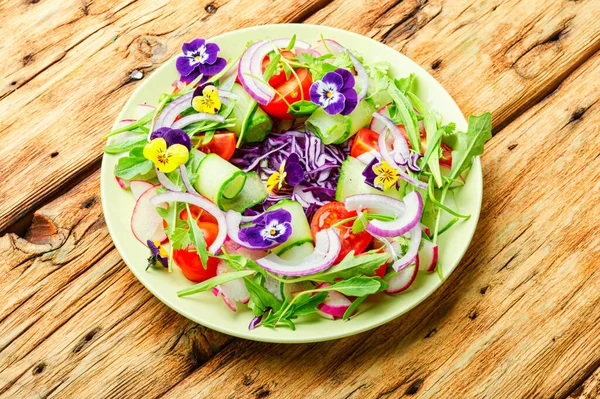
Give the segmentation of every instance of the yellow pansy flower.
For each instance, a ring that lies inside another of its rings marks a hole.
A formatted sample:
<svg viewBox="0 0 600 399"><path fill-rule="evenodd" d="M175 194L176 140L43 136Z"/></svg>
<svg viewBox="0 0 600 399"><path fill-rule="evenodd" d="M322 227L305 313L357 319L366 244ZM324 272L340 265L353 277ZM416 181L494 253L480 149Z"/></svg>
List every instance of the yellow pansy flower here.
<svg viewBox="0 0 600 399"><path fill-rule="evenodd" d="M373 166L373 171L376 175L374 182L374 186L385 191L393 186L398 180L400 175L397 170L391 167L386 161L383 161Z"/></svg>
<svg viewBox="0 0 600 399"><path fill-rule="evenodd" d="M216 114L220 110L221 106L221 101L219 97L218 89L214 86L210 85L205 87L202 91L202 96L197 96L192 99L192 104L194 111L212 114Z"/></svg>
<svg viewBox="0 0 600 399"><path fill-rule="evenodd" d="M285 181L286 174L285 167L286 162L285 160L280 164L279 172L275 172L269 176L266 186L269 191L274 191L276 187L280 191Z"/></svg>
<svg viewBox="0 0 600 399"><path fill-rule="evenodd" d="M174 144L168 147L166 141L162 138L156 138L145 145L143 152L144 157L145 157L153 162L157 169L164 173L168 173L173 171L178 167L188 161L189 157L189 152L186 146L179 144Z"/></svg>

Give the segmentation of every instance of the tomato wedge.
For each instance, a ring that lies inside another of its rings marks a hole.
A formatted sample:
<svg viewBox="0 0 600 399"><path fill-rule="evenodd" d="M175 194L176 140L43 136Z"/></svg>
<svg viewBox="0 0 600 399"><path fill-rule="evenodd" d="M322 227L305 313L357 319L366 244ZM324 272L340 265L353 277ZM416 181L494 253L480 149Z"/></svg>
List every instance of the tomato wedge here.
<svg viewBox="0 0 600 399"><path fill-rule="evenodd" d="M377 142L378 140L379 134L371 130L366 128L361 128L355 137L351 150L351 156L356 158L362 154L374 150L378 151L379 150Z"/></svg>
<svg viewBox="0 0 600 399"><path fill-rule="evenodd" d="M314 238L317 232L330 227L340 221L358 215L355 211L349 212L345 207L343 203L334 201L326 204L317 210L311 222L311 232ZM370 244L372 237L367 231L356 234L351 233L353 221L350 221L342 225L336 227L340 230L341 250L334 263L341 262L350 251L354 250L356 255L362 253Z"/></svg>
<svg viewBox="0 0 600 399"><path fill-rule="evenodd" d="M268 82L271 87L275 87L277 86L286 80L286 76L284 71L282 62L280 60L279 65L279 72L272 75ZM288 50L281 50L281 55L285 58L290 61L294 61L294 53ZM268 66L270 62L270 57L266 56L263 60L262 64L262 68L263 74Z"/></svg>
<svg viewBox="0 0 600 399"><path fill-rule="evenodd" d="M190 244L186 249L177 249L173 251L173 259L180 268L187 279L194 282L201 282L216 276L216 272L218 263L218 259L213 257L209 257L207 263L206 268L203 267L200 257L195 250L194 246ZM218 228L217 224L208 222L202 222L198 221L198 226L201 230L207 245L210 246L214 241L218 233Z"/></svg>
<svg viewBox="0 0 600 399"><path fill-rule="evenodd" d="M298 79L292 74L289 79L273 87L278 93L272 101L265 106L260 105L266 113L274 117L282 119L290 120L294 118L288 113L288 104L292 104L299 101L304 100L309 98L309 91L313 81L310 73L306 68L302 68L295 71L298 77Z"/></svg>
<svg viewBox="0 0 600 399"><path fill-rule="evenodd" d="M214 153L218 155L225 160L228 160L232 157L236 147L236 134L233 132L224 132L220 133L216 133L208 144L199 146L197 149L205 153ZM203 136L199 137L200 143L203 139Z"/></svg>

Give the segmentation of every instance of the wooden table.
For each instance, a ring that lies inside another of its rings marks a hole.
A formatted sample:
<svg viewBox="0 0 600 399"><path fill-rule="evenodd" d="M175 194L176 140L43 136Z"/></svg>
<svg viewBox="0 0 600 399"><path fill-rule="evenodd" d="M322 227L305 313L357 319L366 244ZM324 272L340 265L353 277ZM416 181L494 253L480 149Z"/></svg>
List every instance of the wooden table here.
<svg viewBox="0 0 600 399"><path fill-rule="evenodd" d="M230 398L311 397L326 398L409 397L428 398L600 398L600 95L600 0L286 0L178 0L3 0L0 4L0 234L0 398L124 398ZM180 316L155 299L126 268L108 235L99 199L99 173L102 139L129 95L158 66L179 51L182 42L195 37L210 37L239 27L286 22L321 24L354 31L388 44L426 68L454 97L465 114L493 112L494 134L483 157L484 195L481 219L467 255L441 288L413 311L375 330L337 341L302 345L275 345L236 339L204 328Z"/></svg>

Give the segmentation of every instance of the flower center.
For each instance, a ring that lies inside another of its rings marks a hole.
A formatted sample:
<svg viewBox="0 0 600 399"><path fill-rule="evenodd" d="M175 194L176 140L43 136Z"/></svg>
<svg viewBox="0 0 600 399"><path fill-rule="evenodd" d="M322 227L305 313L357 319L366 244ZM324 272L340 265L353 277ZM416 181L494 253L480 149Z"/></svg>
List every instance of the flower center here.
<svg viewBox="0 0 600 399"><path fill-rule="evenodd" d="M278 230L272 229L271 229L269 233L270 233L271 236L276 236L278 232L276 231Z"/></svg>
<svg viewBox="0 0 600 399"><path fill-rule="evenodd" d="M333 94L331 91L329 91L326 93L326 97L328 98L331 98Z"/></svg>

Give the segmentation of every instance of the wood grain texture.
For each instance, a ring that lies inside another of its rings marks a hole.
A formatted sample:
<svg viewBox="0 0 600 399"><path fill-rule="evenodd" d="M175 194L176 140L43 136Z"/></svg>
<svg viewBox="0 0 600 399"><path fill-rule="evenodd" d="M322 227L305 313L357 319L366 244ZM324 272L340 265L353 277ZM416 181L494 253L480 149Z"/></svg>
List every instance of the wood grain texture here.
<svg viewBox="0 0 600 399"><path fill-rule="evenodd" d="M55 194L75 176L88 173L99 166L102 143L101 136L107 132L126 99L140 83L129 76L134 71L149 73L180 50L182 42L194 37L209 37L238 28L269 23L300 21L325 4L327 0L296 0L283 2L246 0L199 1L195 0L175 1L132 0L120 1L54 0L35 2L14 0L0 3L0 36L12 38L15 31L22 32L14 42L3 41L0 45L0 57L3 67L0 73L0 129L3 135L0 157L10 157L12 163L2 162L0 170L4 180L0 188L0 231L39 205L43 199ZM29 184L16 191L11 188L21 186L22 179L28 179Z"/></svg>
<svg viewBox="0 0 600 399"><path fill-rule="evenodd" d="M4 298L0 306L0 350L0 397L20 398L56 396L67 397L90 397L90 385L102 390L104 397L147 397L166 390L202 364L222 347L231 341L231 337L211 331L188 320L166 307L141 285L129 271L112 245L104 221L98 195L99 173L95 173L76 188L38 211L24 239L10 233L0 238L0 252L4 261L0 268L0 297ZM72 394L73 387L81 391Z"/></svg>
<svg viewBox="0 0 600 399"><path fill-rule="evenodd" d="M274 345L236 341L171 391L167 397L180 398L193 397L201 386L200 396L253 397L269 392L269 397L293 397L293 392L303 392L303 397L365 397L564 398L596 367L600 350L600 272L596 266L600 255L600 169L597 164L600 157L600 84L588 78L600 74L600 53L583 66L553 94L511 124L489 144L483 157L485 189L481 221L469 251L459 267L433 296L406 315L373 331L334 342L296 346Z"/></svg>
<svg viewBox="0 0 600 399"><path fill-rule="evenodd" d="M569 395L568 399L594 399L600 397L600 369L594 372L585 382L576 389Z"/></svg>

